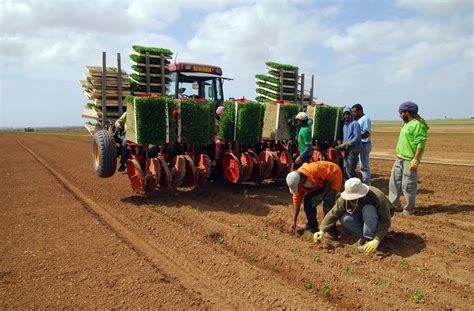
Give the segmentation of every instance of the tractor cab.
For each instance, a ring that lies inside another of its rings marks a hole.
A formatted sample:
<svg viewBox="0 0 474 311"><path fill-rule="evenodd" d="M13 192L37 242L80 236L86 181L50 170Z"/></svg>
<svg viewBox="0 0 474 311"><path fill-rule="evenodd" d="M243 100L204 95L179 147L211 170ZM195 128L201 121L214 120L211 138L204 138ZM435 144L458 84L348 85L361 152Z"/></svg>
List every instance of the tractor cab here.
<svg viewBox="0 0 474 311"><path fill-rule="evenodd" d="M168 65L171 72L171 78L170 95L178 99L184 99L188 98L213 100L220 104L224 101L223 86L224 80L233 80L228 78L222 77L222 72L221 68L216 66L190 63L177 63Z"/></svg>

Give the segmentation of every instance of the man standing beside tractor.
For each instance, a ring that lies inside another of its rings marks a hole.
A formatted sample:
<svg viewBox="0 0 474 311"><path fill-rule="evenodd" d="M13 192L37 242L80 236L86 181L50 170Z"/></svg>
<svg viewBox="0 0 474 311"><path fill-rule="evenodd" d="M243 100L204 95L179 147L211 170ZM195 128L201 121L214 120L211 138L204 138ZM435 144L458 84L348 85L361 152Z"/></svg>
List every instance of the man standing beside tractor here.
<svg viewBox="0 0 474 311"><path fill-rule="evenodd" d="M356 177L356 168L361 147L361 132L360 128L359 123L352 118L352 112L350 107L346 106L343 113L344 120L343 133L343 142L339 144L339 148L345 151L344 162L344 179L346 180L353 177Z"/></svg>
<svg viewBox="0 0 474 311"><path fill-rule="evenodd" d="M352 105L352 113L356 121L359 123L361 131L361 148L359 156L360 167L362 178L363 183L369 186L371 185L371 177L370 170L369 157L371 150L371 119L366 115L364 113L362 105L358 104Z"/></svg>
<svg viewBox="0 0 474 311"><path fill-rule="evenodd" d="M311 131L309 124L309 118L306 112L299 112L295 117L300 128L298 135L297 140L299 151L299 156L295 159L294 168L295 170L299 168L304 163L308 163L312 156L313 149Z"/></svg>
<svg viewBox="0 0 474 311"><path fill-rule="evenodd" d="M392 169L389 184L389 200L395 206L397 211L410 215L415 213L415 201L417 189L417 170L423 154L427 139L427 132L429 128L425 121L418 113L418 107L415 103L408 101L400 105L399 110L399 114L404 123L400 133L396 148L396 160ZM402 209L400 199L402 192L406 199L406 205Z"/></svg>
<svg viewBox="0 0 474 311"><path fill-rule="evenodd" d="M292 234L296 229L300 206L303 200L307 222L305 229L313 233L319 230L317 219L317 213L316 206L313 206L312 199L317 196L323 201L323 212L325 216L334 205L336 198L336 194L341 190L343 177L340 167L335 163L324 161L319 161L310 163L304 163L299 169L288 174L286 180L290 193L293 194L293 220L289 230ZM332 228L328 228L328 232L337 240L339 233L334 225Z"/></svg>

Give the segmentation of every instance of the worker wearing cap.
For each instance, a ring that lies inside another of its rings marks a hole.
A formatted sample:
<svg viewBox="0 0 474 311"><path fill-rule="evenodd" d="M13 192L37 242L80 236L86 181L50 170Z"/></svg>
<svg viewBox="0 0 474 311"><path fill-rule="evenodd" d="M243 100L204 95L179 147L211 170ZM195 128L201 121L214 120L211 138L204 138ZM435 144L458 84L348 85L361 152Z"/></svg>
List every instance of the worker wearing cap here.
<svg viewBox="0 0 474 311"><path fill-rule="evenodd" d="M306 112L299 112L295 117L300 128L297 140L299 152L299 156L295 159L295 163L294 168L296 169L300 167L303 163L307 163L311 158L313 149L312 143L311 130L309 124L309 118Z"/></svg>
<svg viewBox="0 0 474 311"><path fill-rule="evenodd" d="M344 226L356 234L360 237L359 244L360 242L359 250L368 253L374 253L377 249L380 243L387 233L391 224L391 219L393 210L393 206L385 196L382 191L374 187L365 185L359 178L351 178L346 181L344 186L345 190L341 193L341 197L337 200L335 206L327 213L322 222L320 227L320 231L316 233L313 238L315 242L320 241L328 230L334 226L339 218Z"/></svg>
<svg viewBox="0 0 474 311"><path fill-rule="evenodd" d="M425 121L418 113L418 106L414 103L409 101L402 103L399 107L399 114L404 123L400 133L396 148L396 160L392 168L389 184L389 200L396 208L396 210L408 215L415 213L415 202L417 187L417 170L423 154L427 139L427 132L429 128ZM402 208L399 200L402 192L406 199L406 205Z"/></svg>
<svg viewBox="0 0 474 311"><path fill-rule="evenodd" d="M304 201L304 210L306 215L307 221L305 229L314 232L318 231L317 213L316 206L312 206L312 198L318 196L323 202L323 211L325 215L333 206L335 201L336 195L341 189L342 183L342 172L340 167L334 163L326 161L316 161L318 162L304 163L299 169L288 174L286 180L291 194L293 194L293 221L289 231L293 232L295 231L301 203ZM335 225L330 231L334 238L338 237L338 233Z"/></svg>

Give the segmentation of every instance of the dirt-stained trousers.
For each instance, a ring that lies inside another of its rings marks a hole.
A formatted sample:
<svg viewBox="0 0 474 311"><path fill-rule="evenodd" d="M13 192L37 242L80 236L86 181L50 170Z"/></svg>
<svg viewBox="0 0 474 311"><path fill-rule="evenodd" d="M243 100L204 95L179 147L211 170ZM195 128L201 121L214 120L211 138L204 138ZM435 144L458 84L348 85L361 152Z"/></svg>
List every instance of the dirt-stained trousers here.
<svg viewBox="0 0 474 311"><path fill-rule="evenodd" d="M402 159L397 158L392 168L389 184L389 201L397 208L401 207L400 198L403 192L404 197L405 196L407 203L403 209L408 212L413 212L415 209L415 201L417 189L417 170L410 170L410 161Z"/></svg>

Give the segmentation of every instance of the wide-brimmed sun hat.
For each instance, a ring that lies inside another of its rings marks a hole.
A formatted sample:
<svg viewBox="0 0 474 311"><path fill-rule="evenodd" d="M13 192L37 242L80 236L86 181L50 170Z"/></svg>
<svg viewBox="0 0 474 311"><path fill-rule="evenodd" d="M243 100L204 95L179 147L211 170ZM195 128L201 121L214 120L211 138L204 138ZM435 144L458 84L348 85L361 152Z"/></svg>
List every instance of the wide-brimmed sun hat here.
<svg viewBox="0 0 474 311"><path fill-rule="evenodd" d="M287 175L286 180L287 184L289 188L290 193L293 194L297 192L298 190L298 186L300 179L300 174L296 171L292 171Z"/></svg>
<svg viewBox="0 0 474 311"><path fill-rule="evenodd" d="M345 200L354 200L363 197L367 194L369 190L369 186L366 185L362 183L360 179L356 177L348 179L345 183L345 190L341 193L341 197Z"/></svg>

